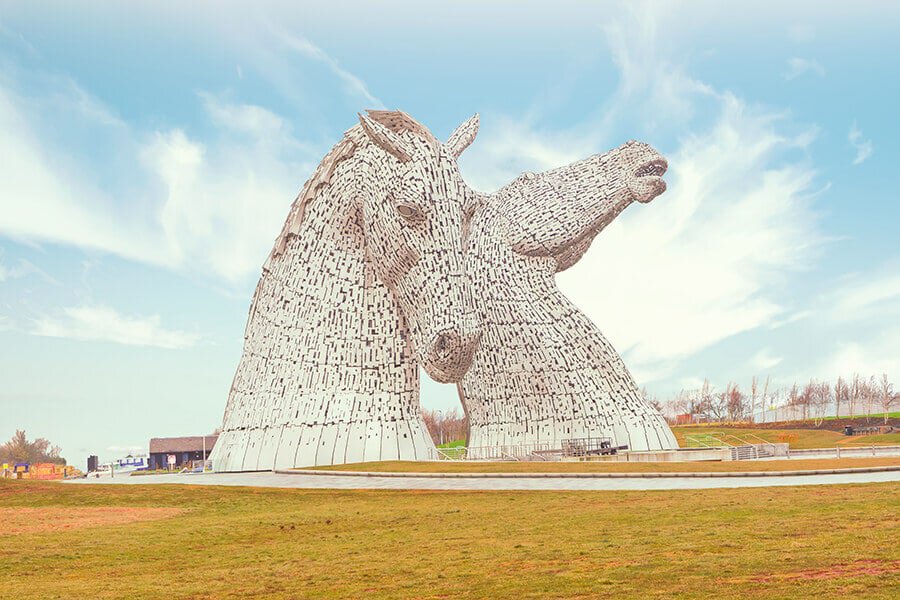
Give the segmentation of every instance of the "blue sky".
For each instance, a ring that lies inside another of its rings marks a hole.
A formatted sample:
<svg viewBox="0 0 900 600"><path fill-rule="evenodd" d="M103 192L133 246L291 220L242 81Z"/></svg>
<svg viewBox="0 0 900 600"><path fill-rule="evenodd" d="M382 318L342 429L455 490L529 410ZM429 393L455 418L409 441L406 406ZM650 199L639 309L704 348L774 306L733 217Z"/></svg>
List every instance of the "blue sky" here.
<svg viewBox="0 0 900 600"><path fill-rule="evenodd" d="M248 305L259 271L293 198L322 156L365 108L402 108L444 138L474 111L481 113L482 132L461 160L462 175L476 188L490 192L525 170L544 170L638 139L652 144L669 158L669 191L648 206L634 206L599 236L584 260L560 277L561 288L590 315L626 358L640 384L660 396L697 385L706 376L717 385L770 375L776 384L862 372L900 377L900 213L894 161L900 144L900 5L863 1L830 7L821 3L714 3L455 2L447 6L407 2L253 3L253 10L230 3L28 3L0 2L0 437L11 436L15 427L54 440L79 467L91 451L107 458L145 447L151 436L194 434L218 427L240 350ZM453 388L425 382L423 404L443 408L457 404Z"/></svg>

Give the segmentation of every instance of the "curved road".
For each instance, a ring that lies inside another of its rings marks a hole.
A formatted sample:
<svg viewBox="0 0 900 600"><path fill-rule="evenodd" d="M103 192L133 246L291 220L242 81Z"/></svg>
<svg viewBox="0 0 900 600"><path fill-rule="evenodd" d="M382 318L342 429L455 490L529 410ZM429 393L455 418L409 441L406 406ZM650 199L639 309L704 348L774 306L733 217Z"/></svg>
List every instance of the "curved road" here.
<svg viewBox="0 0 900 600"><path fill-rule="evenodd" d="M590 478L550 477L519 477L511 478L489 477L404 477L285 474L269 472L152 475L144 476L68 480L72 484L120 484L135 485L168 484L209 485L317 489L391 489L414 490L668 490L842 484L900 481L900 471L891 471L792 476L731 477L612 477Z"/></svg>

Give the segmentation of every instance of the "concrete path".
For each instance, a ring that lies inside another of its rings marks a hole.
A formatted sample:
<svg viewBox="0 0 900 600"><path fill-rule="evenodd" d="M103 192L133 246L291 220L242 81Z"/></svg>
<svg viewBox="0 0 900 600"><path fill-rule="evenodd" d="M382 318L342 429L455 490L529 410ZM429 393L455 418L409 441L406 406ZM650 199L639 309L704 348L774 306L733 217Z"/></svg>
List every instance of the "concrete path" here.
<svg viewBox="0 0 900 600"><path fill-rule="evenodd" d="M70 480L65 483L77 485L138 485L171 484L239 486L316 489L396 489L419 490L661 490L845 484L900 481L900 471L896 471L793 476L730 477L660 477L644 478L624 477L620 478L530 477L503 478L497 477L448 478L428 477L406 477L286 474L268 472L153 475L116 478Z"/></svg>

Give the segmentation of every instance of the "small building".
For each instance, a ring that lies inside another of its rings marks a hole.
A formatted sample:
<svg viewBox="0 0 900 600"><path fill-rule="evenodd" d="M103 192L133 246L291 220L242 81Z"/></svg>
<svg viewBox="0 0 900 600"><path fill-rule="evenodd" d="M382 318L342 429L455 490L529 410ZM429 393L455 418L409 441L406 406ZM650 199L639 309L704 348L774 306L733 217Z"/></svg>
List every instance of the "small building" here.
<svg viewBox="0 0 900 600"><path fill-rule="evenodd" d="M149 456L145 454L134 455L130 454L125 457L116 459L112 462L117 470L122 470L135 469L140 470L149 468Z"/></svg>
<svg viewBox="0 0 900 600"><path fill-rule="evenodd" d="M194 461L199 461L207 459L218 437L218 433L205 436L196 436L165 438L151 438L149 446L149 469L153 470L178 469L188 465Z"/></svg>
<svg viewBox="0 0 900 600"><path fill-rule="evenodd" d="M2 464L3 468L0 472L0 477L18 479L47 480L56 480L76 476L79 472L74 467L61 464L51 463L15 463L11 470L8 464Z"/></svg>

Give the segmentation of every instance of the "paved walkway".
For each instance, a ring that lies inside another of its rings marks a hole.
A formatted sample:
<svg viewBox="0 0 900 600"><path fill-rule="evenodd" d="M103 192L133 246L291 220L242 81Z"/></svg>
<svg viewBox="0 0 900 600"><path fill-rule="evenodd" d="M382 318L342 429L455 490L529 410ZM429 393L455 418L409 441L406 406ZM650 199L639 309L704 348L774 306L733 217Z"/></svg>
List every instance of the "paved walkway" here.
<svg viewBox="0 0 900 600"><path fill-rule="evenodd" d="M317 489L398 489L421 490L669 490L841 484L900 481L900 471L831 474L829 475L739 477L707 477L611 478L524 477L514 478L484 477L471 478L403 477L369 477L286 474L267 472L152 475L144 476L70 480L65 483L80 485L100 485L115 484L138 485L171 484L240 486Z"/></svg>

